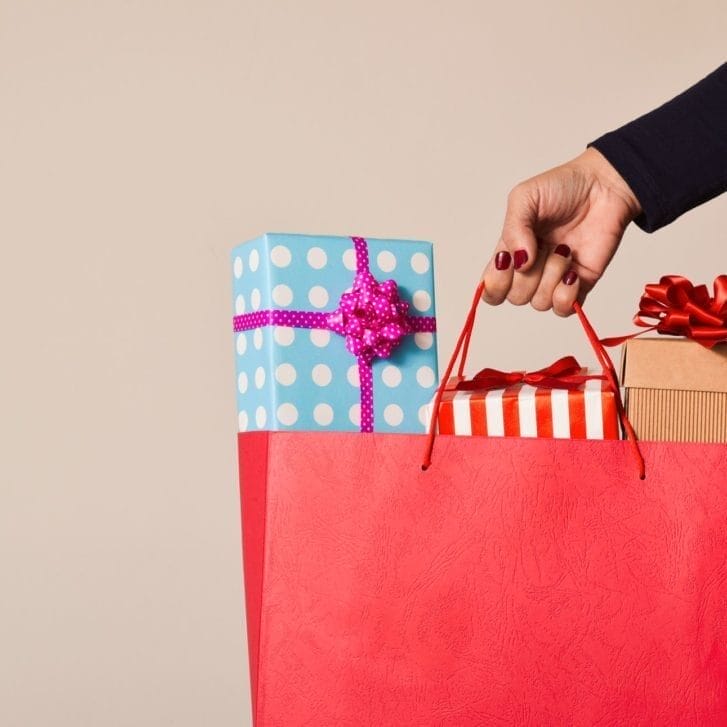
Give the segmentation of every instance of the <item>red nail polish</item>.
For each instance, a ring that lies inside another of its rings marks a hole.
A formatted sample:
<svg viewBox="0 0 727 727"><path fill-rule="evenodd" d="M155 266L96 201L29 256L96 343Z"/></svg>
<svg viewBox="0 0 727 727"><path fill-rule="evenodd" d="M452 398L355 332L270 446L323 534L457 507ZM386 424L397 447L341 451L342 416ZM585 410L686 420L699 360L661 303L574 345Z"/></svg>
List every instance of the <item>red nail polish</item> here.
<svg viewBox="0 0 727 727"><path fill-rule="evenodd" d="M563 257L569 257L571 252L570 247L566 244L560 244L555 248L554 253L559 255Z"/></svg>
<svg viewBox="0 0 727 727"><path fill-rule="evenodd" d="M526 250L522 249L519 249L514 252L514 267L516 270L522 267L528 260L528 254Z"/></svg>
<svg viewBox="0 0 727 727"><path fill-rule="evenodd" d="M497 270L505 270L510 267L511 260L511 256L509 252L505 251L501 251L496 254L495 260L495 266Z"/></svg>
<svg viewBox="0 0 727 727"><path fill-rule="evenodd" d="M565 273L561 281L566 285L573 285L577 279L577 275L575 271L570 270Z"/></svg>

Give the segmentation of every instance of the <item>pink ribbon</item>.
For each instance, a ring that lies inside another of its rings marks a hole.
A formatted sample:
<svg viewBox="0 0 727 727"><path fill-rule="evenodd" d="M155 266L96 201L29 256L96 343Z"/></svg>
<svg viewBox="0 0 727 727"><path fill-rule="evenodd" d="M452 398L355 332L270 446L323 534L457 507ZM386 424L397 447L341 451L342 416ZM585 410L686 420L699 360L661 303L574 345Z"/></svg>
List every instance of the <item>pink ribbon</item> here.
<svg viewBox="0 0 727 727"><path fill-rule="evenodd" d="M234 332L238 332L270 325L329 330L345 337L347 351L356 357L359 371L361 415L360 428L361 432L372 432L374 416L372 362L376 358L388 358L406 335L418 332L436 332L436 320L434 316L408 316L409 303L400 299L396 280L390 279L379 283L370 272L367 243L364 238L352 237L356 256L356 273L351 291L342 293L337 310L328 313L296 310L266 310L234 316L233 321Z"/></svg>

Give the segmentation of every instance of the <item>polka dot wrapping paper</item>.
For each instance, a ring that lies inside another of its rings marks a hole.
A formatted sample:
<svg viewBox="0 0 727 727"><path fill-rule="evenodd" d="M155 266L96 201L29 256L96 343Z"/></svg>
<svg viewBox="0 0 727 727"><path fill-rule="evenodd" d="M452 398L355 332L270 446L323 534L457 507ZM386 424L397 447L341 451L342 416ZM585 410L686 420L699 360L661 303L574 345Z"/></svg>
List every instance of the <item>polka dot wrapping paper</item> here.
<svg viewBox="0 0 727 727"><path fill-rule="evenodd" d="M361 431L420 433L426 430L425 410L438 382L432 246L429 242L270 233L232 249L232 261L238 422L240 431L266 430ZM388 317L377 337L362 329L358 338L347 336L340 321L347 311L373 298L376 312ZM388 322L396 305L395 323Z"/></svg>

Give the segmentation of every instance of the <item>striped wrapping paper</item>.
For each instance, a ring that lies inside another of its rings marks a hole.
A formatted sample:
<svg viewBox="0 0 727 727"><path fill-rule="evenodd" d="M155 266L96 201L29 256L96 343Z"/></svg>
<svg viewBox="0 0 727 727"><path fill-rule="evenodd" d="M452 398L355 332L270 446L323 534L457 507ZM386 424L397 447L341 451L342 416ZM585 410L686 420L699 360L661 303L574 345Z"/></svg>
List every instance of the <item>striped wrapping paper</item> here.
<svg viewBox="0 0 727 727"><path fill-rule="evenodd" d="M458 391L454 388L460 379L451 378L443 395L437 420L439 434L450 434L476 436L508 436L593 439L620 439L620 432L614 394L603 380L593 379L572 390L543 388L521 383L502 389L466 391ZM427 422L431 417L432 401L427 408Z"/></svg>

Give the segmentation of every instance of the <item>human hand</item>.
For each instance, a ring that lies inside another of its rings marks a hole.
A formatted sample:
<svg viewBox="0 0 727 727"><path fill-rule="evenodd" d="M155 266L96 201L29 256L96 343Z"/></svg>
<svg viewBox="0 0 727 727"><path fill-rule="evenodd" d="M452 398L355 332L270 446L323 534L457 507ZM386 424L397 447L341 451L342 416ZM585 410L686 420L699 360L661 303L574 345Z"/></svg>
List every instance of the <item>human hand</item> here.
<svg viewBox="0 0 727 727"><path fill-rule="evenodd" d="M560 316L570 315L576 300L582 301L603 274L619 245L626 227L641 211L638 200L621 176L597 150L589 148L575 159L518 184L510 193L501 237L483 274L485 285L483 300L495 306L506 300L516 305L530 304L541 312L551 308Z"/></svg>

